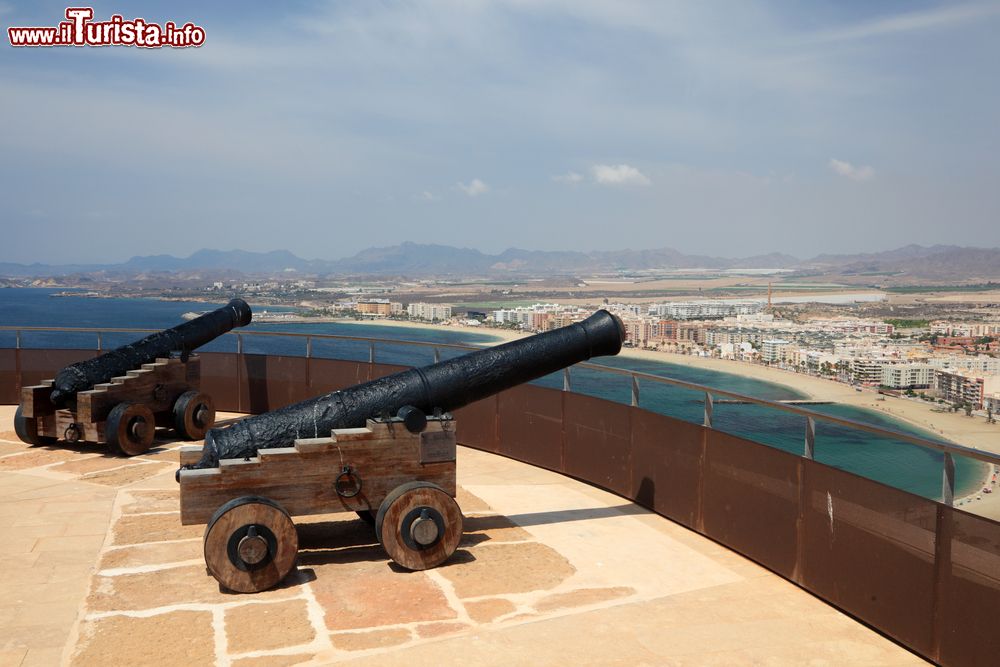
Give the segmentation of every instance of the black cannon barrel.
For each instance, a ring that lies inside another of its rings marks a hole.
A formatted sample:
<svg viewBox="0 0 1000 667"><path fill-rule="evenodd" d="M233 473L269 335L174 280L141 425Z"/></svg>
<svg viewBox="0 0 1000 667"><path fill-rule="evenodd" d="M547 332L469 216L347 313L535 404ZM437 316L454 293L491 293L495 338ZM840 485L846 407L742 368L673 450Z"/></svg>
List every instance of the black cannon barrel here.
<svg viewBox="0 0 1000 667"><path fill-rule="evenodd" d="M50 399L58 407L63 407L74 399L77 392L92 389L96 384L107 382L114 377L124 375L127 371L139 368L142 364L150 363L175 351L188 353L233 329L250 323L252 315L249 305L241 299L233 299L227 305L171 328L152 334L137 341L117 348L92 359L65 366L55 377Z"/></svg>
<svg viewBox="0 0 1000 667"><path fill-rule="evenodd" d="M437 409L449 411L596 356L613 355L620 351L625 334L621 321L604 309L584 320L552 331L475 352L435 364L402 372L311 399L240 421L227 428L212 429L207 433L202 458L193 468L217 467L220 459L255 457L257 450L289 446L298 438L327 436L332 429L364 426L367 419L395 412L408 405L429 413Z"/></svg>

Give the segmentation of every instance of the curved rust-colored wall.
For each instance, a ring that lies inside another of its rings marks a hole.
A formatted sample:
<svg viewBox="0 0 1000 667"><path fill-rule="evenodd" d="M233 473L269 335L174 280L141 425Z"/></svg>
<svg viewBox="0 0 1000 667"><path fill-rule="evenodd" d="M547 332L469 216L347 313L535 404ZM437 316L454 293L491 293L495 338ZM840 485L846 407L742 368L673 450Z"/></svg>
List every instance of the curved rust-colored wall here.
<svg viewBox="0 0 1000 667"><path fill-rule="evenodd" d="M459 443L566 474L615 493L690 528L754 560L876 628L929 659L948 664L994 664L1000 649L995 613L1000 606L1000 524L764 445L637 408L578 394L524 384L456 411ZM258 413L401 370L399 366L302 357L208 353L202 355L202 389L211 393L219 410ZM18 387L53 376L62 365L94 355L90 350L0 350L0 403L17 403Z"/></svg>

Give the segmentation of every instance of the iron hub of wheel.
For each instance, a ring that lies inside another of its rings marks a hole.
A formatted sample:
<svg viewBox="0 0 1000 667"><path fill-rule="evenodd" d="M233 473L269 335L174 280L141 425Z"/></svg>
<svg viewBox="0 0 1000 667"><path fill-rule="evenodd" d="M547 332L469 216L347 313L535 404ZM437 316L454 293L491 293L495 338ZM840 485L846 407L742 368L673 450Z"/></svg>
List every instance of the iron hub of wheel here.
<svg viewBox="0 0 1000 667"><path fill-rule="evenodd" d="M401 533L403 540L410 548L420 550L430 548L438 542L445 532L444 520L441 514L432 507L423 506L412 509L403 519Z"/></svg>
<svg viewBox="0 0 1000 667"><path fill-rule="evenodd" d="M135 417L130 421L128 429L130 433L137 441L141 441L146 434L147 424L145 419L141 417Z"/></svg>
<svg viewBox="0 0 1000 667"><path fill-rule="evenodd" d="M267 540L258 534L255 526L250 526L246 535L238 542L237 551L242 561L249 565L256 565L262 562L268 556L268 547Z"/></svg>
<svg viewBox="0 0 1000 667"><path fill-rule="evenodd" d="M247 524L233 531L228 539L227 550L230 562L239 570L250 571L263 567L272 561L277 553L277 540L274 534L267 526L258 524Z"/></svg>

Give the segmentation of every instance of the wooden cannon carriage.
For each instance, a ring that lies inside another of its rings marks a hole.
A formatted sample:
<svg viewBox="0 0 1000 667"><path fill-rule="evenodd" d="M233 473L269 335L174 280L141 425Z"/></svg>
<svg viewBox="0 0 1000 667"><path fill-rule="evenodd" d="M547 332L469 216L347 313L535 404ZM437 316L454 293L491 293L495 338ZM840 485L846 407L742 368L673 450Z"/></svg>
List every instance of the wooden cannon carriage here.
<svg viewBox="0 0 1000 667"><path fill-rule="evenodd" d="M621 321L603 309L581 322L420 368L414 368L238 421L227 428L209 430L203 447L183 451L179 474L182 524L207 523L203 550L209 570L224 587L239 592L257 592L277 584L294 566L298 542L291 515L354 511L372 520L380 542L395 563L418 571L441 564L455 551L462 533L462 514L454 498L456 492L454 423L445 413L592 357L619 353L625 334ZM330 433L330 437L302 439L302 434Z"/></svg>
<svg viewBox="0 0 1000 667"><path fill-rule="evenodd" d="M147 451L152 444L157 426L172 426L181 437L193 440L202 439L214 423L215 412L212 398L199 392L200 360L192 351L237 327L249 324L253 316L250 308L242 299L233 299L226 305L183 323L61 369L54 378L37 385L23 388L20 404L15 415L15 431L20 439L32 445L49 444L61 438L71 443L82 441L107 444L124 455L136 455Z"/></svg>
<svg viewBox="0 0 1000 667"><path fill-rule="evenodd" d="M206 524L204 555L209 571L228 590L247 593L264 591L280 582L294 567L299 543L292 516L346 512L354 512L374 525L377 537L391 559L409 570L424 570L441 564L455 552L462 534L464 518L456 501L455 425L449 416L422 419L422 415L404 421L401 417L368 420L366 427L332 430L330 437L295 440L291 447L263 449L254 457L221 460L218 467L179 470L181 524ZM196 463L203 452L197 445L181 448L181 465Z"/></svg>
<svg viewBox="0 0 1000 667"><path fill-rule="evenodd" d="M200 379L200 357L192 355L185 360L178 358L161 358L99 384L88 390L77 392L75 406L57 407L50 398L54 380L45 380L39 385L23 387L20 404L15 414L15 431L21 440L33 445L50 444L60 439L70 443L85 442L100 444L107 443L114 451L129 456L145 453L153 443L156 427L174 428L181 438L200 441L215 422L215 408L211 397L199 391Z"/></svg>

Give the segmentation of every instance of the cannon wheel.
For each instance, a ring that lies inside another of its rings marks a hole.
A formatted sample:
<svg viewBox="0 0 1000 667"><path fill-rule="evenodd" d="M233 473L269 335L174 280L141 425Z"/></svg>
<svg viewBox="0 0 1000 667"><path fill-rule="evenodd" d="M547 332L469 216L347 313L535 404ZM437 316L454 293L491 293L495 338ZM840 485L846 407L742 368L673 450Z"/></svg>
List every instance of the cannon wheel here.
<svg viewBox="0 0 1000 667"><path fill-rule="evenodd" d="M195 391L188 391L181 395L175 402L172 410L175 429L180 436L187 440L201 440L213 425L215 420L215 409L213 400L209 395Z"/></svg>
<svg viewBox="0 0 1000 667"><path fill-rule="evenodd" d="M151 410L143 404L131 403L120 403L112 409L107 419L105 427L106 440L111 448L126 456L134 456L146 452L152 444L155 436L155 419Z"/></svg>
<svg viewBox="0 0 1000 667"><path fill-rule="evenodd" d="M42 436L38 434L38 424L37 419L23 416L22 406L18 406L15 413L14 420L14 427L17 437L24 442L33 446L52 444L56 442L56 438L49 436Z"/></svg>
<svg viewBox="0 0 1000 667"><path fill-rule="evenodd" d="M264 591L278 584L294 567L298 549L298 536L292 519L280 505L266 497L244 496L227 502L216 511L207 525L204 540L204 558L209 571L224 588L241 593L254 593Z"/></svg>
<svg viewBox="0 0 1000 667"><path fill-rule="evenodd" d="M455 551L461 538L463 529L463 518L460 508L453 498L440 487L430 482L416 481L399 486L390 493L381 504L375 522L378 539L392 560L409 570L422 570L435 567L446 561Z"/></svg>

